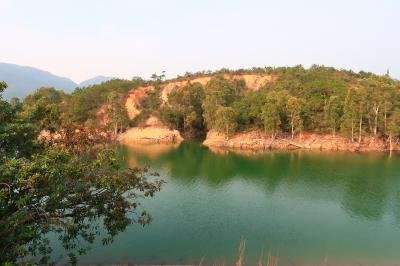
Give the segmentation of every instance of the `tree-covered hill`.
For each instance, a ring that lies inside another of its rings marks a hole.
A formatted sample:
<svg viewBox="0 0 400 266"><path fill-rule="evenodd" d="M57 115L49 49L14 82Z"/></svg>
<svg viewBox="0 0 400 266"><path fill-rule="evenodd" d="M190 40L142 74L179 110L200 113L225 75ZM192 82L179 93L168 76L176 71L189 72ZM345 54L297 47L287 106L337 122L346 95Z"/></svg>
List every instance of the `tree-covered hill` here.
<svg viewBox="0 0 400 266"><path fill-rule="evenodd" d="M153 75L150 80L135 78L131 80L111 80L101 84L77 89L71 94L62 94L62 100L55 102L42 95L40 90L25 99L24 103L34 109L40 99L45 97L47 102L55 105L60 127L64 122L96 125L101 124L98 117L99 112L106 116L105 123L117 133L129 127L139 125L150 116L158 117L165 125L178 130L188 136L206 132L212 129L223 132L228 136L240 131L263 130L274 138L278 136L292 137L305 131L326 134L340 134L352 141L361 141L365 135L391 139L400 136L400 82L387 75L380 75L364 72L355 73L349 70L338 70L334 68L315 65L307 69L300 65L295 67L261 68L233 70L224 69L213 72L207 71L195 73L187 73L172 80L165 80L164 75ZM127 98L138 88L149 88L139 102L137 107L140 112L133 120L129 120L125 106ZM250 86L249 76L257 78L268 77L262 85L255 87Z"/></svg>

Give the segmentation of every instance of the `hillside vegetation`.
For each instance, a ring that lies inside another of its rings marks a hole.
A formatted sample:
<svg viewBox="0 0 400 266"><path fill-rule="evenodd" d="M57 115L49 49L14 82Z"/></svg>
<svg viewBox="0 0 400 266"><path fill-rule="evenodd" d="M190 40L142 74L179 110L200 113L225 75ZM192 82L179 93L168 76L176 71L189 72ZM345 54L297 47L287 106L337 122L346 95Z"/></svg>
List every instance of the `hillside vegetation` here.
<svg viewBox="0 0 400 266"><path fill-rule="evenodd" d="M27 97L24 101L27 108L36 108L40 105L50 104L52 110L47 113L56 112L58 126L70 123L77 123L108 128L117 134L130 127L144 125L149 117L156 117L166 126L178 130L185 136L194 136L212 130L222 132L228 137L238 132L254 130L262 130L273 139L278 136L292 138L305 132L345 136L350 142L361 142L366 135L397 142L400 133L400 83L386 75L382 76L365 72L356 73L348 70L338 70L334 68L314 65L307 70L303 66L271 68L257 68L233 71L225 69L214 72L189 73L172 80L164 80L164 75L153 75L151 80L136 78L130 80L112 80L101 84L75 90L70 96L53 90L62 100L43 94L44 89L39 90L33 95ZM44 128L53 123L43 123Z"/></svg>

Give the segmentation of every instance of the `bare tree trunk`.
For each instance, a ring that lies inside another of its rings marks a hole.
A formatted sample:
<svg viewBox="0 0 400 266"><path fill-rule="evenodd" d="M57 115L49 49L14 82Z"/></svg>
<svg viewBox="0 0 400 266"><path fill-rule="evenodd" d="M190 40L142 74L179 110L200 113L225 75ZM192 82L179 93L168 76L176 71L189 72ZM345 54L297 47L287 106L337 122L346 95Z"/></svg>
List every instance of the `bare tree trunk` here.
<svg viewBox="0 0 400 266"><path fill-rule="evenodd" d="M294 139L294 122L292 118L291 123L291 138Z"/></svg>
<svg viewBox="0 0 400 266"><path fill-rule="evenodd" d="M358 142L361 143L362 137L362 117L361 115L359 122L359 137Z"/></svg>
<svg viewBox="0 0 400 266"><path fill-rule="evenodd" d="M386 135L387 127L387 113L386 106L385 104L384 113L384 129Z"/></svg>
<svg viewBox="0 0 400 266"><path fill-rule="evenodd" d="M333 137L335 137L336 133L336 122L335 120L333 127Z"/></svg>
<svg viewBox="0 0 400 266"><path fill-rule="evenodd" d="M354 140L354 122L352 117L351 126L351 141L353 144Z"/></svg>
<svg viewBox="0 0 400 266"><path fill-rule="evenodd" d="M393 149L392 144L392 136L393 135L389 134L389 150L391 153Z"/></svg>
<svg viewBox="0 0 400 266"><path fill-rule="evenodd" d="M377 104L374 108L375 117L374 124L374 133L375 137L377 135L378 121L378 115L380 106L378 105Z"/></svg>

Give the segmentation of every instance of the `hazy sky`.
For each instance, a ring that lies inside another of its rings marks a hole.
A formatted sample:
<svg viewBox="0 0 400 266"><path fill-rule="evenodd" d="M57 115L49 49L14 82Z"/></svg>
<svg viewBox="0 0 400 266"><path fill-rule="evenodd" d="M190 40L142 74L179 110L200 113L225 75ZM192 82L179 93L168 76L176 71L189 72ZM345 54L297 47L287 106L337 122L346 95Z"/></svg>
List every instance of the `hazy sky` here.
<svg viewBox="0 0 400 266"><path fill-rule="evenodd" d="M400 1L394 0L334 0L263 1L205 0L198 1L180 0L111 0L0 0L0 62L12 63L32 66L47 70L55 74L69 77L78 82L96 75L104 75L127 78L138 75L147 78L153 73L165 70L169 78L189 71L212 70L224 67L233 68L260 66L305 65L318 64L383 73L389 68L392 76L400 79Z"/></svg>

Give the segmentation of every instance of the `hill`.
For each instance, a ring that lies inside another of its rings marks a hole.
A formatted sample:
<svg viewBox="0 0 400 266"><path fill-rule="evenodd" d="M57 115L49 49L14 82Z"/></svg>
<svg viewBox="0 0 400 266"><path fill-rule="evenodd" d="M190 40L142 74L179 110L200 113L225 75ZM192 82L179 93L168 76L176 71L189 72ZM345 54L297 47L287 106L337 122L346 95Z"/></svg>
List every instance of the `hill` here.
<svg viewBox="0 0 400 266"><path fill-rule="evenodd" d="M114 79L113 77L108 77L99 75L99 76L94 77L90 79L88 79L80 83L79 82L79 87L85 87L100 84L107 81Z"/></svg>
<svg viewBox="0 0 400 266"><path fill-rule="evenodd" d="M314 65L307 69L300 65L294 67L260 68L232 70L224 69L213 72L188 73L171 80L164 80L164 76L155 76L150 80L137 79L129 80L114 79L100 84L77 89L63 101L59 109L66 113L63 117L69 118L67 122L112 128L114 136L127 130L131 143L134 139L158 142L163 141L166 135L170 139L175 139L175 130L179 131L184 138L188 138L207 135L207 144L215 146L244 147L273 147L277 146L310 147L332 147L336 149L359 150L378 150L393 149L400 140L400 82L387 75L380 75L364 72L356 73L350 70L340 70L330 67ZM145 137L143 127L150 127ZM275 143L279 139L285 139L284 143ZM164 130L154 131L160 127ZM159 136L154 132L162 132ZM41 96L36 94L35 99Z"/></svg>
<svg viewBox="0 0 400 266"><path fill-rule="evenodd" d="M28 95L34 92L38 87L48 86L63 90L67 92L71 92L75 88L78 86L75 82L68 78L58 76L46 71L32 67L18 65L5 63L0 63L0 80L4 81L8 84L8 88L5 91L3 95L5 99L9 99L13 97L23 98Z"/></svg>

